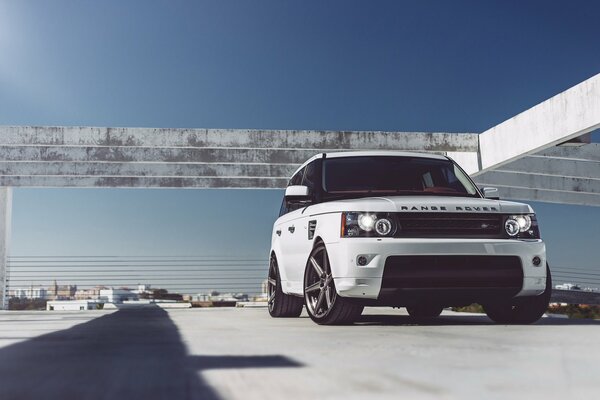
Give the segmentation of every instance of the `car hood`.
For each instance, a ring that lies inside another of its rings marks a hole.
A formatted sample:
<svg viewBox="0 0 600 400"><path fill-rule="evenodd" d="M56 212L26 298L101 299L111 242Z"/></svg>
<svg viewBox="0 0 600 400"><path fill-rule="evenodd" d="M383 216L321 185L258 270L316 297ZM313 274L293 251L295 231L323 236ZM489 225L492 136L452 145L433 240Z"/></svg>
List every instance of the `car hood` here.
<svg viewBox="0 0 600 400"><path fill-rule="evenodd" d="M368 197L355 199L339 200L319 204L311 207L311 213L317 212L348 211L369 211L392 212L440 212L463 213L533 213L532 209L529 205L521 203L480 198L437 196L390 196L388 197Z"/></svg>

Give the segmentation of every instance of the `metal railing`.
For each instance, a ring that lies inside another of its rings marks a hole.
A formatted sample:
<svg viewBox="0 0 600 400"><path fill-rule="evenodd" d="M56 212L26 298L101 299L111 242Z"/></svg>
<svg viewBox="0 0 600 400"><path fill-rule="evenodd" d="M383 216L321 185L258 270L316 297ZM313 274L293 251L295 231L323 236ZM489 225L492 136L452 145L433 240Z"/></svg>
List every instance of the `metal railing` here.
<svg viewBox="0 0 600 400"><path fill-rule="evenodd" d="M171 293L194 295L207 294L213 291L254 295L262 293L262 284L266 279L269 260L259 257L217 256L11 256L8 261L7 278L7 297L24 292L29 296L39 293L46 296L53 290L55 285L60 287L75 286L80 291L97 287L137 289L140 284L154 289L164 289Z"/></svg>
<svg viewBox="0 0 600 400"><path fill-rule="evenodd" d="M11 256L8 260L6 287L6 297L37 298L46 299L59 297L68 298L85 298L87 293L91 295L94 288L127 288L131 290L138 290L138 285L145 285L149 291L163 289L172 294L188 295L192 296L207 295L216 292L257 296L263 292L268 269L268 261L267 257L251 256L199 255L183 256L130 256L114 255L92 256L39 256ZM594 304L600 302L600 292L589 291L594 288L600 288L600 272L576 267L553 267L552 271L554 284L570 283L578 286L583 294L576 296L569 296L566 290L555 290L553 297L560 301L566 299L575 299L579 302L582 298L597 299Z"/></svg>

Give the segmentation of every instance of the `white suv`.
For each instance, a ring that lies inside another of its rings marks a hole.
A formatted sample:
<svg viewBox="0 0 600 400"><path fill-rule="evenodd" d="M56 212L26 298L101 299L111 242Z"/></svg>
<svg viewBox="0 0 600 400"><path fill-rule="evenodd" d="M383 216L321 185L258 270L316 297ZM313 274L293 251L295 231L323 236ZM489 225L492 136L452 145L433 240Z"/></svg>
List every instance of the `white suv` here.
<svg viewBox="0 0 600 400"><path fill-rule="evenodd" d="M413 318L437 317L444 307L481 303L490 319L500 323L531 323L537 321L547 308L551 292L551 277L546 261L545 244L541 239L535 214L529 205L498 200L496 188L484 188L481 192L462 169L449 157L427 154L387 151L321 153L305 162L290 179L278 218L273 228L268 281L269 312L272 317L298 317L304 304L313 321L320 324L350 323L357 318L365 305L405 307Z"/></svg>

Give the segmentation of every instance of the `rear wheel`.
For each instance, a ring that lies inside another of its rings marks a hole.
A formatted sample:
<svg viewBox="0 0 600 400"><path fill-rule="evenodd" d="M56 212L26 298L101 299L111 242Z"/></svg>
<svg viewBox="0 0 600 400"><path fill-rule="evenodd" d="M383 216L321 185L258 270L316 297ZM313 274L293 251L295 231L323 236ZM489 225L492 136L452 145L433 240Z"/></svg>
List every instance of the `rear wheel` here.
<svg viewBox="0 0 600 400"><path fill-rule="evenodd" d="M276 318L291 317L299 317L302 311L303 305L303 298L283 293L281 286L281 281L277 261L275 256L271 256L268 277L268 288L267 292L268 296L268 309L271 316Z"/></svg>
<svg viewBox="0 0 600 400"><path fill-rule="evenodd" d="M497 323L508 324L529 324L538 321L544 314L547 310L552 290L552 279L548 264L546 268L547 273L546 284L546 289L542 294L535 296L530 296L513 299L512 302L488 304L483 306L488 317Z"/></svg>
<svg viewBox="0 0 600 400"><path fill-rule="evenodd" d="M327 325L351 323L362 314L363 306L357 304L346 298L337 295L326 249L324 243L318 243L311 253L306 267L304 279L304 295L307 312L312 320L319 324Z"/></svg>
<svg viewBox="0 0 600 400"><path fill-rule="evenodd" d="M442 306L427 304L420 304L411 307L407 307L407 311L410 316L415 319L432 318L438 317L443 311L443 307Z"/></svg>

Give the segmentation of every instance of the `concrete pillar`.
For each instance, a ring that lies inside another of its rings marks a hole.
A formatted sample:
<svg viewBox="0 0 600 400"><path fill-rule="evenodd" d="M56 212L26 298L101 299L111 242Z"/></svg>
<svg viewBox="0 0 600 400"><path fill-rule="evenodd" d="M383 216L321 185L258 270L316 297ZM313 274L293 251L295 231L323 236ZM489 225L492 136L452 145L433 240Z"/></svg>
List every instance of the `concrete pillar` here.
<svg viewBox="0 0 600 400"><path fill-rule="evenodd" d="M0 309L8 309L7 286L7 264L9 251L12 216L12 188L8 187L0 187Z"/></svg>

